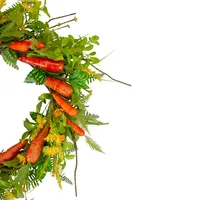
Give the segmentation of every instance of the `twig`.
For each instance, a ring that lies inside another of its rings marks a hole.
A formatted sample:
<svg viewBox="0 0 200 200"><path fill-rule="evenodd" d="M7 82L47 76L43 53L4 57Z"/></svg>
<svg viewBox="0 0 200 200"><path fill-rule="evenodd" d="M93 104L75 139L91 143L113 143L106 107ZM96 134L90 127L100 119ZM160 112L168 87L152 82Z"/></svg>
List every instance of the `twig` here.
<svg viewBox="0 0 200 200"><path fill-rule="evenodd" d="M72 135L73 143L74 143L75 153L75 158L76 162L75 160L76 164L75 162L74 176L74 183L75 191L75 195L77 198L77 187L76 176L78 165L78 152L77 145L74 135Z"/></svg>
<svg viewBox="0 0 200 200"><path fill-rule="evenodd" d="M72 13L70 14L61 16L49 19L48 23L51 21L56 20L62 18L68 17L69 16L76 15L76 13Z"/></svg>
<svg viewBox="0 0 200 200"><path fill-rule="evenodd" d="M70 28L70 26L68 25L67 25L54 29L51 30L59 30L65 28Z"/></svg>
<svg viewBox="0 0 200 200"><path fill-rule="evenodd" d="M61 23L59 23L50 27L50 29L54 28L58 26L60 26L67 23L74 21L78 20L76 19L78 18L75 18Z"/></svg>
<svg viewBox="0 0 200 200"><path fill-rule="evenodd" d="M132 85L125 82L118 80L110 76L110 75L96 67L97 66L92 65L90 65L98 71L110 78L112 80L119 83L129 86L130 86Z"/></svg>

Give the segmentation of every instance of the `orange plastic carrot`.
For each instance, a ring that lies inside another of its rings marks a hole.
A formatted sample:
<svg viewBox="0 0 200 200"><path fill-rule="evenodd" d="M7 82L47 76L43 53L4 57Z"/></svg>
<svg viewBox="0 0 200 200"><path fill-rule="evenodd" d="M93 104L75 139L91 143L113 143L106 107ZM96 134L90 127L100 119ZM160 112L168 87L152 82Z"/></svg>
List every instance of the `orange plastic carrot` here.
<svg viewBox="0 0 200 200"><path fill-rule="evenodd" d="M71 125L71 129L77 134L80 136L81 136L85 135L85 131L80 127L79 126L68 119L66 121L67 124Z"/></svg>
<svg viewBox="0 0 200 200"><path fill-rule="evenodd" d="M15 41L11 44L7 46L8 48L22 52L27 52L29 49L32 42L33 41L27 40L23 41ZM42 42L38 42L36 45L36 48L40 49L44 48L44 44Z"/></svg>
<svg viewBox="0 0 200 200"><path fill-rule="evenodd" d="M45 140L44 140L47 136L49 132L50 127L44 127L44 128L40 130L40 131L37 135L33 140L30 145L28 151L27 149L26 158L27 162L33 163L37 162L37 161L39 158L41 154L43 146L44 146Z"/></svg>
<svg viewBox="0 0 200 200"><path fill-rule="evenodd" d="M25 56L20 56L22 57L17 58L21 61L34 66L35 67L37 67L47 71L54 72L61 72L63 70L64 66L64 62L62 61L55 61L47 58L33 57L30 58Z"/></svg>
<svg viewBox="0 0 200 200"><path fill-rule="evenodd" d="M45 85L49 87L60 94L65 97L69 97L72 93L73 92L73 88L68 84L60 80L55 78L47 77L45 83Z"/></svg>
<svg viewBox="0 0 200 200"><path fill-rule="evenodd" d="M53 94L52 93L53 97L59 106L69 115L74 117L75 116L78 114L78 110L71 106L73 105L70 104L60 96L58 94L54 93Z"/></svg>
<svg viewBox="0 0 200 200"><path fill-rule="evenodd" d="M2 165L2 162L9 161L13 159L19 152L19 151L25 147L28 141L29 140L25 140L22 142L20 142L11 147L7 150L4 152L0 154L0 165Z"/></svg>
<svg viewBox="0 0 200 200"><path fill-rule="evenodd" d="M31 41L27 40L29 41L14 41L12 44L8 45L8 48L22 52L27 52L29 49L29 47L31 43Z"/></svg>

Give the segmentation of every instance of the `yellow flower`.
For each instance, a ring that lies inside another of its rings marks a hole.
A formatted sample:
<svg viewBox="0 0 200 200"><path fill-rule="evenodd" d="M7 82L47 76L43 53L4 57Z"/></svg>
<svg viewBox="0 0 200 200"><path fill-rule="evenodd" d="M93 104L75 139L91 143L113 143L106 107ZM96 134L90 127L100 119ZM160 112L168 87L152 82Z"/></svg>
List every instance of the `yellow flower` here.
<svg viewBox="0 0 200 200"><path fill-rule="evenodd" d="M47 147L42 151L45 153L49 156L53 156L59 153L59 147L53 147L55 146L51 147Z"/></svg>
<svg viewBox="0 0 200 200"><path fill-rule="evenodd" d="M42 115L37 115L36 121L39 125L38 126L39 128L43 128L45 123L46 123L46 118L41 116Z"/></svg>
<svg viewBox="0 0 200 200"><path fill-rule="evenodd" d="M53 166L54 164L53 169L53 173L56 177L59 187L62 189L61 180L60 173L60 169L58 163L56 159L54 159Z"/></svg>
<svg viewBox="0 0 200 200"><path fill-rule="evenodd" d="M6 4L6 0L0 0L0 9L4 7Z"/></svg>
<svg viewBox="0 0 200 200"><path fill-rule="evenodd" d="M21 164L22 162L23 166L26 162L26 159L23 155L19 154L18 153L17 158Z"/></svg>
<svg viewBox="0 0 200 200"><path fill-rule="evenodd" d="M55 118L60 117L61 116L63 112L62 113L62 109L56 109L53 114Z"/></svg>
<svg viewBox="0 0 200 200"><path fill-rule="evenodd" d="M11 192L10 191L6 191L5 194L5 200L14 200L16 197L16 195L15 195Z"/></svg>
<svg viewBox="0 0 200 200"><path fill-rule="evenodd" d="M60 146L61 144L65 139L65 135L55 134L50 134L44 139L48 142L55 142L57 146Z"/></svg>

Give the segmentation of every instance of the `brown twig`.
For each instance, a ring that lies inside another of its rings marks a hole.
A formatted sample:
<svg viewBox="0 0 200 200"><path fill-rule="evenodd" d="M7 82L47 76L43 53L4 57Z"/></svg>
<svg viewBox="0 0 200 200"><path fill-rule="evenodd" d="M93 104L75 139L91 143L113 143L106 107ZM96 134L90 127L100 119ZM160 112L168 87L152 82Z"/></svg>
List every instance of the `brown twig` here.
<svg viewBox="0 0 200 200"><path fill-rule="evenodd" d="M51 21L63 18L74 15L76 15L76 13L73 13L69 14L57 17L49 19L48 23Z"/></svg>
<svg viewBox="0 0 200 200"><path fill-rule="evenodd" d="M75 152L75 158L76 162L75 160L76 164L75 162L74 176L74 181L75 193L76 198L77 196L77 192L78 194L77 189L77 184L76 177L78 165L78 153L77 144L74 136L72 133L72 139L74 144Z"/></svg>
<svg viewBox="0 0 200 200"><path fill-rule="evenodd" d="M130 86L132 85L125 82L118 80L110 76L110 75L96 67L97 66L92 65L90 65L98 71L110 78L112 80L119 83L129 86Z"/></svg>
<svg viewBox="0 0 200 200"><path fill-rule="evenodd" d="M62 25L70 22L75 21L78 19L76 18L70 20L60 23L59 23L50 27L50 29L61 26Z"/></svg>

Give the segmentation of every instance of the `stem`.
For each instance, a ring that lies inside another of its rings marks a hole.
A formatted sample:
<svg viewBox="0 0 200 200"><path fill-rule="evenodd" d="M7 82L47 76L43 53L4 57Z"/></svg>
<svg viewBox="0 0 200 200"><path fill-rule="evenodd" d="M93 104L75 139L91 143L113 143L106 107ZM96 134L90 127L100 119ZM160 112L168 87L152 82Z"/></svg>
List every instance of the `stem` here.
<svg viewBox="0 0 200 200"><path fill-rule="evenodd" d="M132 85L125 82L118 80L110 76L110 75L96 67L97 66L92 65L90 65L98 71L102 73L108 77L112 80L119 83L129 86L130 86Z"/></svg>
<svg viewBox="0 0 200 200"><path fill-rule="evenodd" d="M62 18L68 17L69 16L76 15L76 13L73 13L69 14L57 17L49 19L48 23L51 21L56 20Z"/></svg>
<svg viewBox="0 0 200 200"><path fill-rule="evenodd" d="M76 198L77 196L77 184L76 177L78 165L78 157L77 144L74 136L72 133L73 144L74 142L75 154L75 159L76 159L75 163L74 176L74 181L75 193Z"/></svg>
<svg viewBox="0 0 200 200"><path fill-rule="evenodd" d="M57 27L70 22L75 21L76 21L76 18L70 20L60 23L59 23L50 27L50 29Z"/></svg>
<svg viewBox="0 0 200 200"><path fill-rule="evenodd" d="M52 30L58 30L68 27L66 28L70 28L70 26L69 25L64 25L66 26L63 26Z"/></svg>

